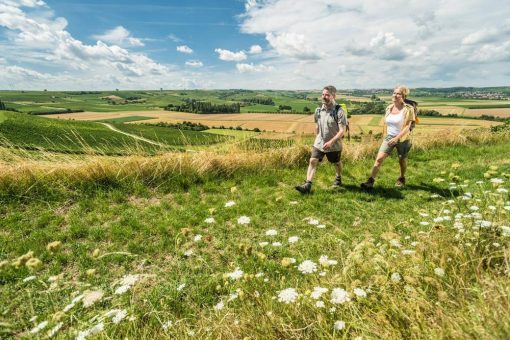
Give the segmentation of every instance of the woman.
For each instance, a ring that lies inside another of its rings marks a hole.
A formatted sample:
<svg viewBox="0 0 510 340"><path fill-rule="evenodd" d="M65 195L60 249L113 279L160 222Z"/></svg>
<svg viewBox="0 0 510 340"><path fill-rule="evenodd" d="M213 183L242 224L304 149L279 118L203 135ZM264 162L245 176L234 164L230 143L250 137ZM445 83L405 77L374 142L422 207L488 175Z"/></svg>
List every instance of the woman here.
<svg viewBox="0 0 510 340"><path fill-rule="evenodd" d="M386 108L385 117L385 137L379 150L370 176L368 180L360 185L361 187L367 189L373 188L376 177L385 158L389 156L395 147L399 155L400 176L397 180L395 185L402 188L405 184L406 160L409 151L411 147L410 134L411 127L416 118L414 108L410 105L404 102L410 92L408 87L404 86L397 86L394 90L392 96L392 103Z"/></svg>

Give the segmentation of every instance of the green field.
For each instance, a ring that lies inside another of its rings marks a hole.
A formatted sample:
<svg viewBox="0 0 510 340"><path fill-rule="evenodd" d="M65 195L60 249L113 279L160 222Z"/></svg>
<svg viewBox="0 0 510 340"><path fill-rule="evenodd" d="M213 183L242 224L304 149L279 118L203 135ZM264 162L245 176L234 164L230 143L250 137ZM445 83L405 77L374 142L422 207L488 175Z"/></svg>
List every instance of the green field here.
<svg viewBox="0 0 510 340"><path fill-rule="evenodd" d="M173 149L177 147L199 145L206 145L224 141L227 137L208 134L198 132L140 125L114 124L116 128L122 131L149 139L162 145L156 145L111 130L105 125L95 122L73 121L53 119L12 112L0 111L0 143L4 146L69 153L131 154L136 153L151 153Z"/></svg>
<svg viewBox="0 0 510 340"><path fill-rule="evenodd" d="M459 143L412 149L408 163L407 188L398 191L393 185L399 173L396 156L386 159L373 191L359 190L359 183L367 178L376 150L361 159L344 158L343 188L337 191L330 188L335 173L329 164L320 165L311 195L302 196L293 189L305 176L309 153L297 148L233 154L229 160L209 154L183 153L155 161L154 157L120 160L118 169L108 171L109 162L92 157L89 167L102 180L78 178L73 168L66 173L54 165L58 176L48 177L49 165L37 165L8 177L6 170L0 176L0 338L46 338L53 330L62 340L92 333L94 338L124 339L195 338L364 339L508 338L510 332L509 311L510 211L508 151L510 138L507 132L480 138L480 132ZM181 157L190 157L190 162L170 167ZM241 160L248 165L235 168ZM285 158L298 153L299 158Z"/></svg>

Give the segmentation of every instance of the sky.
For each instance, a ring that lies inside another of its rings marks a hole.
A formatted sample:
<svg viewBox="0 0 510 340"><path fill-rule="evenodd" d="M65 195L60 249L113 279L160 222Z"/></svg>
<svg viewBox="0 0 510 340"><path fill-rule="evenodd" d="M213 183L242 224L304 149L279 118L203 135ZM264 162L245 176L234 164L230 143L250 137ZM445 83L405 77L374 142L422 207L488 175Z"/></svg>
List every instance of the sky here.
<svg viewBox="0 0 510 340"><path fill-rule="evenodd" d="M330 83L341 89L392 88L399 83L412 87L493 86L510 86L510 6L507 0L279 0L196 0L192 1L156 0L0 0L0 90L44 90L213 89L278 89L301 90L319 89Z"/></svg>

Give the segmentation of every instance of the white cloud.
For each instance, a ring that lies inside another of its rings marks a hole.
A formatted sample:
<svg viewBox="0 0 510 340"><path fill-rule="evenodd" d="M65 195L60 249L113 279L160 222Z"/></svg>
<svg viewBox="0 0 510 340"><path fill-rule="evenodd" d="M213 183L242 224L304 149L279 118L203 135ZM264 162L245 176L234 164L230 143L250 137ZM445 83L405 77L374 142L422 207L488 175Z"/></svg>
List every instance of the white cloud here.
<svg viewBox="0 0 510 340"><path fill-rule="evenodd" d="M234 52L227 50L219 48L216 48L215 51L219 55L219 59L221 60L228 61L240 61L248 59L244 51Z"/></svg>
<svg viewBox="0 0 510 340"><path fill-rule="evenodd" d="M109 43L114 44L121 46L144 46L144 43L138 38L132 37L130 32L122 26L118 26L108 31L101 35L94 35L93 38L102 41Z"/></svg>
<svg viewBox="0 0 510 340"><path fill-rule="evenodd" d="M312 46L306 39L305 35L293 33L282 33L278 35L271 33L267 33L266 38L269 43L280 55L292 57L298 59L304 60L308 60L319 59L321 54L319 49Z"/></svg>
<svg viewBox="0 0 510 340"><path fill-rule="evenodd" d="M260 54L262 51L262 47L258 45L252 45L250 48L249 53L252 54Z"/></svg>
<svg viewBox="0 0 510 340"><path fill-rule="evenodd" d="M197 60L189 60L185 62L186 65L191 67L200 68L198 67L203 67L203 63L201 61Z"/></svg>
<svg viewBox="0 0 510 340"><path fill-rule="evenodd" d="M253 63L249 64L243 63L238 63L240 64L236 64L236 66L237 70L241 73L250 73L255 72L255 73L272 71L274 68L270 66L266 66L262 64L258 65L254 65Z"/></svg>
<svg viewBox="0 0 510 340"><path fill-rule="evenodd" d="M193 50L189 47L186 45L179 45L181 46L177 46L176 50L179 52L187 54L192 54L193 52Z"/></svg>

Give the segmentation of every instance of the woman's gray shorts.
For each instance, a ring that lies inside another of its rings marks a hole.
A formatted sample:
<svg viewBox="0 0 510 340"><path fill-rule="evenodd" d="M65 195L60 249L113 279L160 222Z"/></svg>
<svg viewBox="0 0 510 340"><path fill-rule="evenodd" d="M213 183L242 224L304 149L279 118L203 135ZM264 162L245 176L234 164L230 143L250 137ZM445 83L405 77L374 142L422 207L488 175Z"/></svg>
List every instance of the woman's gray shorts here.
<svg viewBox="0 0 510 340"><path fill-rule="evenodd" d="M401 158L407 158L407 156L412 145L411 141L408 139L404 141L396 143L395 145L391 146L387 143L396 136L387 135L384 139L380 147L379 152L382 152L390 155L395 147L397 149L398 157Z"/></svg>

